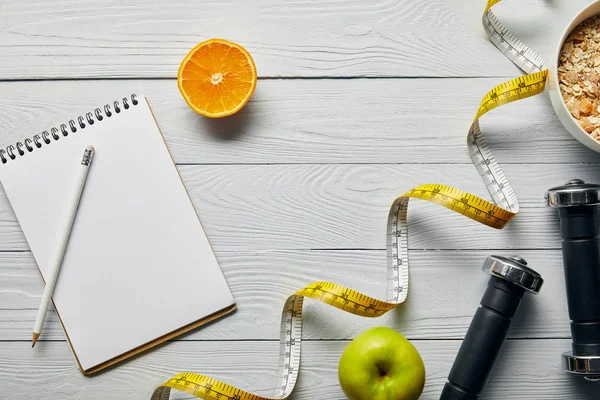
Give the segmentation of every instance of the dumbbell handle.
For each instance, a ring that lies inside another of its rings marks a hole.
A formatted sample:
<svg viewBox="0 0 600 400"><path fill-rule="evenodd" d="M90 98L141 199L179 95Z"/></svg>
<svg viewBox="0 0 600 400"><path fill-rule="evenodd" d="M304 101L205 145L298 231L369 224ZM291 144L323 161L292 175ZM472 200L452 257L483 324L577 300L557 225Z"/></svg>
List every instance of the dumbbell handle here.
<svg viewBox="0 0 600 400"><path fill-rule="evenodd" d="M516 312L523 297L525 289L497 277L491 276L488 286L472 321L453 365L446 384L439 400L475 400L483 390L496 361L507 335L512 319Z"/></svg>
<svg viewBox="0 0 600 400"><path fill-rule="evenodd" d="M600 355L600 221L598 213L599 206L576 206L559 208L560 224L564 268L569 314L571 322L571 330L573 338L573 353L577 355Z"/></svg>

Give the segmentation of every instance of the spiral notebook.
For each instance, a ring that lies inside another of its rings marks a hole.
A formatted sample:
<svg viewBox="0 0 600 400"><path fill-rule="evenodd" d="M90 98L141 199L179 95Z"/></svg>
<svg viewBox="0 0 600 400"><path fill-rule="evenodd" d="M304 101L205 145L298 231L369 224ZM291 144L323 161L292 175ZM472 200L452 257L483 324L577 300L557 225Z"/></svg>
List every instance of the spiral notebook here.
<svg viewBox="0 0 600 400"><path fill-rule="evenodd" d="M170 155L147 101L143 96L132 95L97 109L42 133L25 139L0 151L0 179L42 274L46 275L58 238L55 234L58 224L66 216L65 204L73 185L75 168L85 147L91 143L96 150L53 296L53 302L79 368L86 374L95 372L233 310L235 303L193 206Z"/></svg>

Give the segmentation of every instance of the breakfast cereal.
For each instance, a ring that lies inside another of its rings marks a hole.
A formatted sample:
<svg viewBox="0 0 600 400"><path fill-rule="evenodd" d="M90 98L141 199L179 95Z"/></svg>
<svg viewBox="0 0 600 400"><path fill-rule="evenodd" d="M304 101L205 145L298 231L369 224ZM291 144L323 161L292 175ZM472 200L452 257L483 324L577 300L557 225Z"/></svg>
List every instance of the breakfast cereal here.
<svg viewBox="0 0 600 400"><path fill-rule="evenodd" d="M563 44L559 58L558 73L560 87L563 99L572 116L577 120L582 129L595 139L600 140L600 90L599 86L600 76L600 17L594 17L585 21L575 28L567 38Z"/></svg>

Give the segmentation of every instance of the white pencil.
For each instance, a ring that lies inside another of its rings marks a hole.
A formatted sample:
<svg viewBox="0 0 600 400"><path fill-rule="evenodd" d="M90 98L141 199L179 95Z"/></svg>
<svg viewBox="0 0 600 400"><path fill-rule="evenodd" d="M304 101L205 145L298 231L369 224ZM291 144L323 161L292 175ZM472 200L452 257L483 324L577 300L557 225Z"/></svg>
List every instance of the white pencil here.
<svg viewBox="0 0 600 400"><path fill-rule="evenodd" d="M53 258L47 278L45 288L33 331L32 340L32 347L35 345L40 335L45 319L47 311L54 289L62 262L73 224L88 173L89 167L91 163L94 151L94 147L90 145L84 150L82 159L76 169L76 173L75 186L67 205L68 214L62 225L57 233L60 241Z"/></svg>

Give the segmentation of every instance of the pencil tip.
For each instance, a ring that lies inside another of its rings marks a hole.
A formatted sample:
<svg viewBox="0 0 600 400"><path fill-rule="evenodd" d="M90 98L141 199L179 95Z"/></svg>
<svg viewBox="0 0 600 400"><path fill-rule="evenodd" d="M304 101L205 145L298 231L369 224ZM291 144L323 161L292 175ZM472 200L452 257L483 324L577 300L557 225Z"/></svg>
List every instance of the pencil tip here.
<svg viewBox="0 0 600 400"><path fill-rule="evenodd" d="M39 333L35 333L35 331L32 335L32 348L34 347L40 335Z"/></svg>

